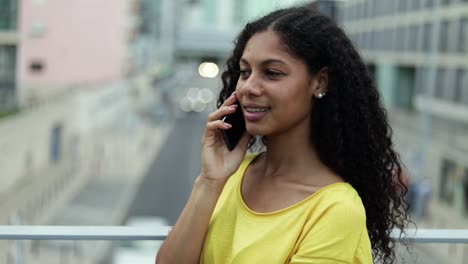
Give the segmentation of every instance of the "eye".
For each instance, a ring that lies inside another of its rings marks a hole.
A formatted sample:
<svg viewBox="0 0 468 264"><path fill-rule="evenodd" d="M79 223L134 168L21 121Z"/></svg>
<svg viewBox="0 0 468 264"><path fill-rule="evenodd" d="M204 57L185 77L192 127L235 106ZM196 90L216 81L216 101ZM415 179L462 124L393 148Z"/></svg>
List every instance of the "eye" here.
<svg viewBox="0 0 468 264"><path fill-rule="evenodd" d="M246 69L240 69L239 74L240 74L240 78L245 79L249 77L250 73L250 71Z"/></svg>
<svg viewBox="0 0 468 264"><path fill-rule="evenodd" d="M265 72L265 76L271 79L275 79L280 77L284 75L283 73L275 70L266 70Z"/></svg>

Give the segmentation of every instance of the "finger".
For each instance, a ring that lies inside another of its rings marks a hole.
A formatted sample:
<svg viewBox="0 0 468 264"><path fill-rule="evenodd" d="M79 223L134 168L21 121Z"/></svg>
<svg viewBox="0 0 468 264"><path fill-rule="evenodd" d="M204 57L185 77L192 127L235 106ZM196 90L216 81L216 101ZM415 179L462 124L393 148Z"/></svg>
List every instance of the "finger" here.
<svg viewBox="0 0 468 264"><path fill-rule="evenodd" d="M235 104L234 105L224 106L222 106L218 109L210 114L209 113L208 120L209 122L212 121L218 120L227 115L230 114L234 113L239 106Z"/></svg>
<svg viewBox="0 0 468 264"><path fill-rule="evenodd" d="M206 125L204 133L202 138L205 140L211 138L216 138L220 136L220 130L226 130L231 128L233 126L230 124L226 123L221 120L217 120L209 122Z"/></svg>
<svg viewBox="0 0 468 264"><path fill-rule="evenodd" d="M207 123L206 128L209 131L211 131L219 129L225 130L231 128L232 126L233 125L223 122L225 121L220 120L216 120Z"/></svg>
<svg viewBox="0 0 468 264"><path fill-rule="evenodd" d="M223 102L223 103L220 107L220 108L224 106L228 106L234 104L237 100L237 95L235 91Z"/></svg>

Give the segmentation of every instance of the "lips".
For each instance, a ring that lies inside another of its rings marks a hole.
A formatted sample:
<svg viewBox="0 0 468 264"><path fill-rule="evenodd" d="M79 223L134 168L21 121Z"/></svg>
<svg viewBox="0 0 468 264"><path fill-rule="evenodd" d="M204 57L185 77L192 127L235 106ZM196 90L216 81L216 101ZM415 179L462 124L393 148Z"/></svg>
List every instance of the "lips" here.
<svg viewBox="0 0 468 264"><path fill-rule="evenodd" d="M243 105L243 113L246 120L251 121L258 121L262 119L270 110L272 108L268 107L254 104L245 104L247 105Z"/></svg>

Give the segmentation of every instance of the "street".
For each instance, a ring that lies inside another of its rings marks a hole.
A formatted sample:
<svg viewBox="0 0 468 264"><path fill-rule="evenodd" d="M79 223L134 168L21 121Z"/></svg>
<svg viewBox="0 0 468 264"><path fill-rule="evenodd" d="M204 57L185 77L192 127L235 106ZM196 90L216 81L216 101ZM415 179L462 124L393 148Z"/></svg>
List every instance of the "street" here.
<svg viewBox="0 0 468 264"><path fill-rule="evenodd" d="M139 216L156 216L164 218L168 221L170 225L174 224L182 210L189 196L194 181L199 172L200 166L200 139L206 119L203 114L193 113L189 113L184 117L177 120L173 132L168 138L161 150L159 158L154 161L143 181L128 212L127 218Z"/></svg>

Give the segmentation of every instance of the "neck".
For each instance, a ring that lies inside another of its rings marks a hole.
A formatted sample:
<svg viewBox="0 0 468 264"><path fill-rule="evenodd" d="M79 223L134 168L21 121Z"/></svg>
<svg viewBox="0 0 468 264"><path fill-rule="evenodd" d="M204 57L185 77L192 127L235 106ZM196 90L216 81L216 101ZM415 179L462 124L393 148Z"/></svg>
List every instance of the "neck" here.
<svg viewBox="0 0 468 264"><path fill-rule="evenodd" d="M329 175L330 170L320 161L317 151L310 141L310 130L307 123L305 127L284 133L268 137L267 142L267 147L264 171L265 177L281 178L287 180L313 182L319 184L323 181L323 175Z"/></svg>

